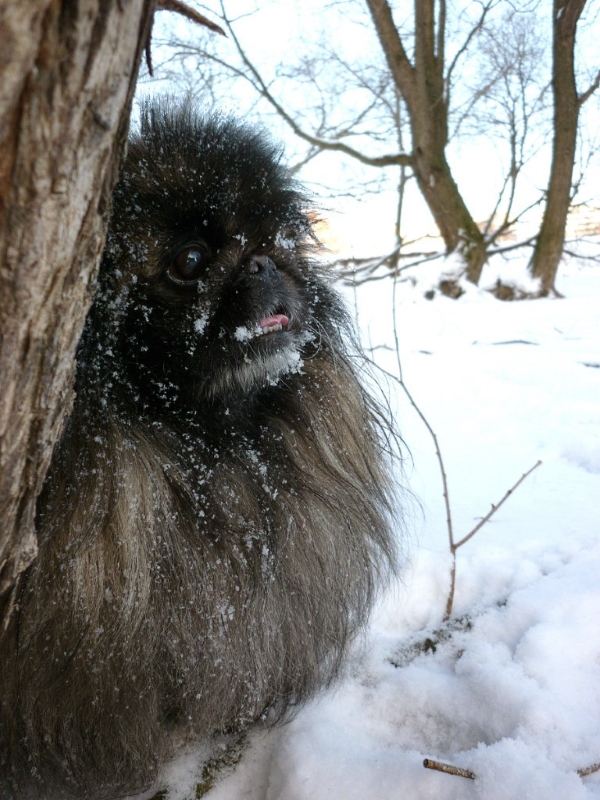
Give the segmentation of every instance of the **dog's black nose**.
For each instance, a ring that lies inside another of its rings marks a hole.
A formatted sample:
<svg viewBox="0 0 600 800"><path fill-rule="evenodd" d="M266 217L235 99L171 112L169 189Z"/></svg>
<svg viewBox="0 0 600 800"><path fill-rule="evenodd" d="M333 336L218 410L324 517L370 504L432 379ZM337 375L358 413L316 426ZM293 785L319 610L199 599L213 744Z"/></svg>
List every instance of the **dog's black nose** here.
<svg viewBox="0 0 600 800"><path fill-rule="evenodd" d="M270 273L278 271L276 265L272 259L265 255L252 255L246 263L246 269L248 273L253 274L264 273L268 277Z"/></svg>

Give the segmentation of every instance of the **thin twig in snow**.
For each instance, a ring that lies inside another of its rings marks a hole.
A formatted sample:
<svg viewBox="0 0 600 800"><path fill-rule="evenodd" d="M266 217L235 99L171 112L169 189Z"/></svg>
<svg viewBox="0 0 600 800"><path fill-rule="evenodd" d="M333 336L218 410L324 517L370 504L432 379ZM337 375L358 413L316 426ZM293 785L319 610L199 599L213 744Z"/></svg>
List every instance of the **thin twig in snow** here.
<svg viewBox="0 0 600 800"><path fill-rule="evenodd" d="M498 510L524 480L538 467L543 463L539 459L529 470L522 475L519 479L506 493L503 497L495 506L493 503L491 509L469 533L453 546L455 550L462 546L480 530Z"/></svg>
<svg viewBox="0 0 600 800"><path fill-rule="evenodd" d="M584 777L594 773L600 771L600 762L599 762L582 769L577 770L577 775L580 777Z"/></svg>
<svg viewBox="0 0 600 800"><path fill-rule="evenodd" d="M453 775L475 780L475 774L470 770L458 767L431 759L426 758L423 762L423 767L430 769ZM577 775L582 778L594 773L600 771L600 761L585 768L577 770Z"/></svg>
<svg viewBox="0 0 600 800"><path fill-rule="evenodd" d="M475 775L472 771L434 760L425 758L422 765L426 768L470 779L475 779Z"/></svg>
<svg viewBox="0 0 600 800"><path fill-rule="evenodd" d="M432 427L415 400L404 381L400 356L400 349L396 318L396 281L394 281L392 299L393 333L398 375L393 374L379 366L373 359L367 359L384 373L393 379L402 389L407 398L426 428L434 444L442 481L443 494L446 513L446 520L452 564L450 575L450 584L443 621L447 621L450 617L452 612L455 592L456 578L456 551L481 529L527 477L543 462L539 461L531 468L511 487L497 504L492 505L491 509L469 533L456 543L454 539L454 535L447 477L438 439Z"/></svg>
<svg viewBox="0 0 600 800"><path fill-rule="evenodd" d="M489 520L514 491L542 462L538 460L535 465L522 475L520 479L509 489L501 500L496 505L492 505L490 512L484 517L480 521L470 532L457 543L451 542L450 548L453 561L452 560L451 582L445 610L444 621L448 620L452 612L454 598L455 588L456 558L456 551L479 531Z"/></svg>
<svg viewBox="0 0 600 800"><path fill-rule="evenodd" d="M443 493L445 505L447 526L451 547L453 542L453 527L448 488L447 478L443 460L437 437L429 422L414 399L404 381L400 356L400 350L399 339L396 320L396 289L397 283L394 279L392 299L393 331L395 349L398 372L398 376L397 380L409 401L428 431L434 443L436 455L440 469L442 479Z"/></svg>

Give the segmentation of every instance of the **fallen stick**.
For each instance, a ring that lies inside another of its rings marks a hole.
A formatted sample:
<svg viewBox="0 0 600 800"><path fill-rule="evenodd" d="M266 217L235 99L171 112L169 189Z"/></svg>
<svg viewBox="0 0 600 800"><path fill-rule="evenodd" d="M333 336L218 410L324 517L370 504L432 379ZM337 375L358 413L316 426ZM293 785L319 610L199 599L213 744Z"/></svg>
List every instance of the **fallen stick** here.
<svg viewBox="0 0 600 800"><path fill-rule="evenodd" d="M423 766L426 768L470 779L475 779L475 775L472 771L426 758L423 762Z"/></svg>
<svg viewBox="0 0 600 800"><path fill-rule="evenodd" d="M600 762L598 762L589 766L585 768L577 769L577 773L579 777L584 777L600 770Z"/></svg>

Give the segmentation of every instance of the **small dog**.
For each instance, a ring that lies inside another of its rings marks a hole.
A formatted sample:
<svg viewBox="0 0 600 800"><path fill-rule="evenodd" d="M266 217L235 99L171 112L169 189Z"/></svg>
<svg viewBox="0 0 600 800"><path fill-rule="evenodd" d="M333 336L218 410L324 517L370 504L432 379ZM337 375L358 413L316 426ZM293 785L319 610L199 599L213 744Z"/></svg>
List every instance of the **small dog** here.
<svg viewBox="0 0 600 800"><path fill-rule="evenodd" d="M362 388L347 315L314 256L316 248L307 198L280 162L279 152L264 136L230 118L197 116L189 106L162 100L145 106L139 132L132 136L114 204L97 294L78 350L75 404L56 450L38 509L39 555L24 579L17 615L0 646L0 797L108 798L150 785L161 763L172 754L174 731L199 740L242 729L262 717L278 718L336 678L349 644L366 622L379 581L396 562L387 426L382 413Z"/></svg>

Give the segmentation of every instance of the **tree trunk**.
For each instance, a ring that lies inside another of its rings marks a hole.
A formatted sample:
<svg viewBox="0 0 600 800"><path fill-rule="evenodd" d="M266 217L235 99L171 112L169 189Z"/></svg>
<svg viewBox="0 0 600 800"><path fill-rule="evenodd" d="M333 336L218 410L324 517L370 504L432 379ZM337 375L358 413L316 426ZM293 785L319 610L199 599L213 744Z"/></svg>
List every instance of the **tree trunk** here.
<svg viewBox="0 0 600 800"><path fill-rule="evenodd" d="M74 353L90 301L90 289L103 246L109 201L125 142L140 56L148 36L154 4L145 0L3 0L0 14L0 384L0 622L7 619L17 578L36 555L35 505L60 429L71 402Z"/></svg>
<svg viewBox="0 0 600 800"><path fill-rule="evenodd" d="M580 101L577 94L574 63L574 51L577 23L587 0L553 0L553 70L552 83L554 102L554 134L551 170L544 214L530 266L533 277L540 279L540 296L555 292L555 279L563 251L566 226L571 196L573 166L575 157Z"/></svg>
<svg viewBox="0 0 600 800"><path fill-rule="evenodd" d="M436 28L434 0L415 0L415 53L414 66L410 63L395 25L387 0L366 0L383 50L395 82L406 103L410 119L413 153L413 169L420 189L430 209L448 250L460 253L466 266L466 277L474 283L478 282L487 257L484 237L472 217L453 178L445 153L448 142L447 109L444 68L445 4L440 1L440 18Z"/></svg>

